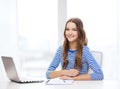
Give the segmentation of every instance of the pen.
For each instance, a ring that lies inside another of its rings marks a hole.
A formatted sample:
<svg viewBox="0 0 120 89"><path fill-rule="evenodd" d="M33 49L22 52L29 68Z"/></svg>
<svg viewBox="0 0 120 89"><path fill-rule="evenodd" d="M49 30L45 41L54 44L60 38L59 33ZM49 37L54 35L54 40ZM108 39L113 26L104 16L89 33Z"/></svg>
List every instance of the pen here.
<svg viewBox="0 0 120 89"><path fill-rule="evenodd" d="M46 82L46 85L50 80L49 78Z"/></svg>

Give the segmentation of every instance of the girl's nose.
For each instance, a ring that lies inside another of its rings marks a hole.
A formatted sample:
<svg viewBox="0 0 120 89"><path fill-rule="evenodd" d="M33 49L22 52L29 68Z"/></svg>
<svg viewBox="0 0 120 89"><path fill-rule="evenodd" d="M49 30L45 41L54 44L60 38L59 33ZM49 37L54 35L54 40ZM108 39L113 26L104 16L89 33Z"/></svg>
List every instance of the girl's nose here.
<svg viewBox="0 0 120 89"><path fill-rule="evenodd" d="M70 29L69 34L72 34L72 31Z"/></svg>

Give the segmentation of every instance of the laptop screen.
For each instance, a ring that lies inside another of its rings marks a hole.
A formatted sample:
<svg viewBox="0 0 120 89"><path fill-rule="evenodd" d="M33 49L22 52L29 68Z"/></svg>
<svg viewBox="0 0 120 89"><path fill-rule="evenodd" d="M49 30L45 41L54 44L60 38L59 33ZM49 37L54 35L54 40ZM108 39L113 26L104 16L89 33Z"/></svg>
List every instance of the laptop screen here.
<svg viewBox="0 0 120 89"><path fill-rule="evenodd" d="M5 70L7 75L10 80L15 80L20 81L18 76L16 68L13 60L12 57L9 57L3 56L1 57L4 65Z"/></svg>

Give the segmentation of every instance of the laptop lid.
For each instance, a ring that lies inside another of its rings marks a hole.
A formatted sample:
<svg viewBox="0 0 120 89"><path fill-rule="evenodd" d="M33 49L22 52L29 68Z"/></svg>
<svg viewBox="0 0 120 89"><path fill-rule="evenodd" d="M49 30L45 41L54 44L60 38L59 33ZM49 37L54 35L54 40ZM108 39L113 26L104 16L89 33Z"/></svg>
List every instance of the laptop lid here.
<svg viewBox="0 0 120 89"><path fill-rule="evenodd" d="M12 59L12 57L7 57L3 56L1 57L3 62L6 73L8 78L13 81L16 80L16 81L20 81L19 77L18 76L16 68L14 63Z"/></svg>
<svg viewBox="0 0 120 89"><path fill-rule="evenodd" d="M28 79L24 80L26 79L22 80L20 79L17 72L15 64L12 57L5 56L1 56L5 70L8 78L12 81L17 82L23 83L27 82L25 83L34 82L42 82L45 80L36 80L30 79L32 80Z"/></svg>

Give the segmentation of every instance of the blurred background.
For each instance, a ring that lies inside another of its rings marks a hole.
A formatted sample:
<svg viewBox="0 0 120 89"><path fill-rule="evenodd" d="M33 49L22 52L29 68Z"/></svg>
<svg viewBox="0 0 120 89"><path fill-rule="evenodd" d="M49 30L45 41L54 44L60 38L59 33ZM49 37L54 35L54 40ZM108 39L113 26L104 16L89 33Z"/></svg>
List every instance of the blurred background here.
<svg viewBox="0 0 120 89"><path fill-rule="evenodd" d="M120 79L120 59L120 45L120 1L118 0L0 0L0 56L4 55L13 57L18 70L19 74L24 73L28 75L34 76L38 76L42 75L45 76L45 72L53 58L56 51L59 46L62 45L63 39L63 34L65 22L70 18L73 17L78 17L83 21L84 27L85 30L87 35L88 41L88 45L91 50L94 50L103 52L103 56L102 67L105 77L105 79L111 79L113 80ZM2 61L0 59L0 80L7 79L3 65Z"/></svg>

